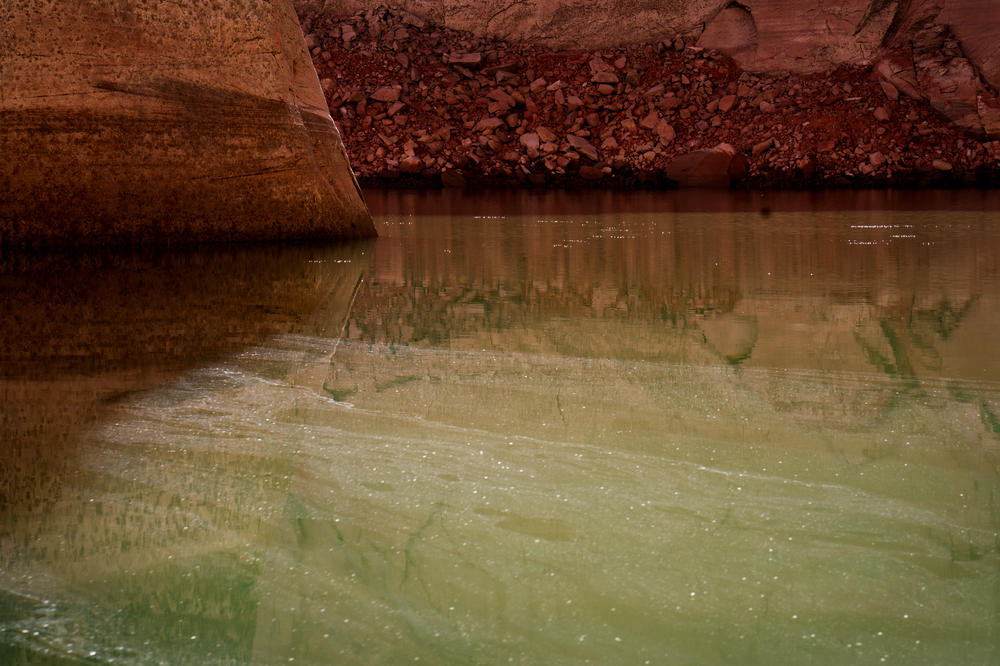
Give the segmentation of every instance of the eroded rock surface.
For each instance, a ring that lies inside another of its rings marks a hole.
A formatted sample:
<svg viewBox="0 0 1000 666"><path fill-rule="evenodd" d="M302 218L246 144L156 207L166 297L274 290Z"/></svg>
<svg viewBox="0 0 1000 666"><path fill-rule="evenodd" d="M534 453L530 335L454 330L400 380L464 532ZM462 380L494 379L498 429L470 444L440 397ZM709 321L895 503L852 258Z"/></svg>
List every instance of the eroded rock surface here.
<svg viewBox="0 0 1000 666"><path fill-rule="evenodd" d="M406 11L446 28L507 39L537 43L556 48L598 48L644 41L654 41L698 27L728 4L727 0L389 0L295 0L299 11L317 11L344 15L383 5Z"/></svg>
<svg viewBox="0 0 1000 666"><path fill-rule="evenodd" d="M65 3L52 0L8 0L0 13L0 69L3 73L0 108L0 243L49 244L371 236L375 231L350 168L339 132L331 119L290 0L234 0L221 5L192 0L115 2L110 0Z"/></svg>
<svg viewBox="0 0 1000 666"><path fill-rule="evenodd" d="M958 126L968 130L994 135L1000 134L1000 100L996 93L996 83L1000 70L1000 44L995 38L1000 32L1000 15L994 3L987 0L915 0L901 9L896 18L897 29L883 44L876 67L878 74L906 94L926 101Z"/></svg>
<svg viewBox="0 0 1000 666"><path fill-rule="evenodd" d="M702 45L729 53L743 68L755 71L770 71L812 72L829 70L844 64L857 65L868 63L878 50L894 19L898 4L897 0L847 0L841 3L828 3L821 0L802 0L792 3L787 0L748 0L742 3L731 3L707 22L699 41Z"/></svg>

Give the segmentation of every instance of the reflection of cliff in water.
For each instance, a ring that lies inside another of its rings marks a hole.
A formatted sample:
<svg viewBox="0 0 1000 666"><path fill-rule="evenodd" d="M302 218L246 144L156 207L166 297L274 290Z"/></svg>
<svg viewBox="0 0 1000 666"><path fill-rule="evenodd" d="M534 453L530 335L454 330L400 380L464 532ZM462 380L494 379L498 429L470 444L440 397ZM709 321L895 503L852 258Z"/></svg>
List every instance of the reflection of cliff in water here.
<svg viewBox="0 0 1000 666"><path fill-rule="evenodd" d="M144 391L162 387L181 375L257 345L274 335L293 333L323 337L339 335L371 243L349 245L302 245L226 248L135 254L122 253L80 258L51 255L10 259L0 274L3 298L0 321L0 440L5 444L0 470L0 510L5 534L14 528L14 522L50 508L71 476L67 470L78 468L81 436L121 403L141 397ZM290 364L272 360L274 374L281 375Z"/></svg>
<svg viewBox="0 0 1000 666"><path fill-rule="evenodd" d="M433 217L391 219L369 280L362 286L351 322L351 337L374 341L459 348L553 351L574 356L657 359L674 362L721 363L742 367L801 368L900 375L954 373L986 378L980 360L971 365L953 342L965 329L991 330L1000 314L995 307L1000 267L991 230L985 224L968 231L968 214L960 220L963 234L956 236L954 214L925 213L918 219L906 211L776 212L763 219L756 211L722 214L691 213L500 217L465 218Z"/></svg>
<svg viewBox="0 0 1000 666"><path fill-rule="evenodd" d="M124 637L139 635L148 646L184 641L199 649L194 659L175 654L172 663L249 662L255 628L259 567L251 556L241 560L233 554L234 544L263 530L256 508L287 487L281 472L290 469L260 436L240 427L239 418L213 411L209 400L241 387L241 367L253 367L253 377L278 378L331 353L370 253L371 242L353 244L222 247L80 258L53 256L11 260L0 274L4 304L0 334L0 440L5 444L0 469L0 562L5 573L0 583L0 662L16 664L77 654L84 644L93 658L144 663L149 657ZM184 449L185 428L202 428L215 417L223 420L211 437L231 436L239 445ZM146 409L151 418L145 428L136 428L129 420ZM21 633L20 626L42 630L43 640ZM222 471L245 483L220 483Z"/></svg>
<svg viewBox="0 0 1000 666"><path fill-rule="evenodd" d="M7 337L4 428L15 454L0 462L6 502L0 523L0 663L29 663L87 645L99 660L138 663L395 663L412 660L484 663L515 648L545 664L570 654L606 663L621 661L618 642L601 654L577 643L581 624L606 625L607 590L652 589L631 602L625 630L650 613L648 600L682 591L686 567L729 591L732 571L771 571L754 549L780 529L796 539L782 550L782 578L766 585L826 621L828 609L884 608L927 566L931 588L964 599L945 626L936 605L927 626L984 631L992 598L982 591L995 555L998 419L992 338L1000 290L994 240L986 229L968 229L959 241L927 225L905 239L872 224L894 214L813 214L733 212L721 220L698 213L559 216L552 210L531 217L390 217L375 248L274 248L112 269L83 267L47 281L40 269L17 279L17 316L33 318ZM876 565L853 580L873 592L858 600L836 568L864 551ZM652 644L705 630L675 614L643 638ZM712 612L726 632L758 622L721 597ZM548 616L572 630L548 651L533 641ZM59 370L37 368L15 349L36 330L47 331L33 353ZM68 293L76 280L89 280L65 305L28 307L46 292ZM74 357L90 340L109 360ZM567 617L561 592L572 593L580 615ZM649 500L656 508L645 517L630 512Z"/></svg>
<svg viewBox="0 0 1000 666"><path fill-rule="evenodd" d="M1000 327L1000 269L996 236L984 213L887 210L806 211L778 206L766 217L754 209L707 213L695 210L618 214L586 211L561 215L543 199L529 202L527 214L440 217L392 215L392 201L373 204L389 211L369 274L358 293L348 327L350 340L377 345L368 354L360 344L341 347L325 386L331 396L364 405L382 404L377 394L412 395L417 414L421 405L467 401L484 422L517 422L520 413L541 411L538 420L557 424L566 414L546 397L579 382L593 381L604 410L623 411L616 401L650 408L649 436L655 437L663 414L674 429L680 423L711 437L731 438L737 419L706 422L701 407L745 410L747 418L771 423L774 444L802 439L803 428L820 427L857 435L902 418L922 391L964 395L969 419L989 424L1000 407L989 384L1000 374L1000 357L980 343ZM726 373L699 372L701 402L680 410L681 398L667 384L687 366L726 369ZM487 378L490 353L519 367L518 372L490 374L490 387L474 400L458 396L474 391L467 378ZM867 435L835 445L856 454L869 445ZM986 426L982 435L993 439L996 431Z"/></svg>

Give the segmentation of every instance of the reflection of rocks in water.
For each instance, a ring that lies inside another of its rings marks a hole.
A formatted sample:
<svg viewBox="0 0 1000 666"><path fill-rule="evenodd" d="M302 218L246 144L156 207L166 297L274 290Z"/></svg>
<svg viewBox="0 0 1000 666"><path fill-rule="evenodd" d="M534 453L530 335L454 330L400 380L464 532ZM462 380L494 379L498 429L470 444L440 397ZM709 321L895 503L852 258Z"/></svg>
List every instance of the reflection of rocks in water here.
<svg viewBox="0 0 1000 666"><path fill-rule="evenodd" d="M45 379L67 373L91 375L183 369L263 340L266 336L303 327L302 313L316 310L345 273L357 273L368 244L249 246L239 249L225 248L88 256L45 255L0 263L4 297L0 337L0 372L8 378Z"/></svg>
<svg viewBox="0 0 1000 666"><path fill-rule="evenodd" d="M951 234L952 216L875 210L830 214L775 209L767 225L755 222L756 212L737 209L710 216L682 211L659 214L557 213L540 197L522 203L532 214L502 217L419 217L419 225L390 226L379 244L372 274L360 291L351 321L350 336L371 341L470 348L549 349L588 356L690 358L691 343L700 340L708 357L739 366L798 367L857 372L902 372L892 350L895 327L877 323L904 318L915 346L930 350L953 333L986 281L998 279L1000 265L989 250L993 241L984 222L963 236ZM937 320L938 333L916 331L928 317Z"/></svg>
<svg viewBox="0 0 1000 666"><path fill-rule="evenodd" d="M659 655L690 635L714 645L701 627L706 616L751 631L762 617L744 614L731 572L749 575L753 593L788 595L787 609L820 618L830 607L857 610L858 598L843 586L841 562L872 591L861 626L881 620L924 561L938 566L929 590L963 598L953 622L982 631L996 521L992 503L1000 410L991 396L996 381L972 382L985 364L961 365L981 348L999 311L995 278L979 275L912 290L913 276L896 279L910 260L904 253L892 271L850 245L843 260L807 260L790 279L769 281L766 272L785 272L759 258L782 236L758 238L699 218L694 230L678 225L662 236L698 235L681 253L664 240L647 247L608 236L599 220L588 243L533 244L515 231L486 228L393 246L380 244L368 271L358 255L300 255L287 271L271 267L264 286L228 295L236 303L253 302L277 333L205 355L189 368L173 365L137 380L126 369L93 377L94 398L76 397L94 416L46 455L67 457L43 498L27 483L0 523L0 578L16 618L0 626L14 650L66 649L66 636L104 656L113 639L123 662L396 663L490 663L498 655L542 654L538 661L621 661L621 646L654 645ZM907 354L915 380L873 368L857 337L898 366L887 329ZM940 304L964 315L944 340L925 320ZM711 237L735 233L743 265L709 253ZM641 628L637 623L672 594L686 606ZM923 337L941 358L939 374L920 365ZM596 653L577 636L606 630L607 652ZM687 580L701 580L697 598L711 603L692 615ZM962 542L956 564L940 546L956 535ZM132 379L112 395L99 384L112 376ZM56 414L61 388L35 415ZM538 232L573 239L571 224ZM51 478L20 458L26 478ZM56 599L53 612L19 598ZM791 642L798 646L800 623L786 620ZM41 625L53 615L64 623L61 634ZM926 596L913 590L905 600L913 608ZM936 612L913 633L941 623ZM551 645L536 642L542 626ZM823 265L823 280L807 277ZM819 250L806 242L802 257Z"/></svg>
<svg viewBox="0 0 1000 666"><path fill-rule="evenodd" d="M996 320L998 309L979 305L984 290L995 289L1000 272L989 224L970 213L962 234L952 234L953 215L876 209L835 212L799 212L787 203L774 205L766 225L757 220L758 201L712 216L680 209L657 214L609 214L603 201L596 202L597 213L567 211L541 197L521 203L529 214L403 218L382 235L369 279L362 285L348 328L351 340L449 350L481 350L588 359L637 360L740 368L743 389L752 389L771 410L804 423L840 423L849 428L865 427L897 407L896 391L909 390L911 381L987 379L990 371L1000 374L1000 358L970 363L967 343L951 343L968 326L971 338L987 334L983 327ZM378 369L367 379L335 364L327 386L336 400L361 401L366 389L415 372L404 367ZM619 378L607 377L611 392L623 389Z"/></svg>
<svg viewBox="0 0 1000 666"><path fill-rule="evenodd" d="M703 333L706 346L713 350L728 364L737 366L751 357L758 336L756 319L729 313L709 318L698 323Z"/></svg>
<svg viewBox="0 0 1000 666"><path fill-rule="evenodd" d="M339 305L331 296L346 282L352 290L361 271L365 245L268 247L86 256L46 255L12 258L2 265L0 323L0 394L5 408L0 413L0 437L6 444L4 461L0 465L0 510L48 501L57 493L36 484L61 483L75 456L74 442L79 432L110 404L160 384L183 371L255 344L274 334L295 330L337 336L346 305L328 321L303 321L303 313Z"/></svg>

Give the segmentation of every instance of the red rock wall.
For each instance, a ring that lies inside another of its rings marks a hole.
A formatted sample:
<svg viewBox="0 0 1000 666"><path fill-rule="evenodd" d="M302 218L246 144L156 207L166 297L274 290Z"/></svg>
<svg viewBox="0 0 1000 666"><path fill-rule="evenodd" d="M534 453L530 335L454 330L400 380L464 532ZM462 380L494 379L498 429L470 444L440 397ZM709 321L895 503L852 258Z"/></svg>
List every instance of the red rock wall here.
<svg viewBox="0 0 1000 666"><path fill-rule="evenodd" d="M447 29L409 14L382 9L345 16L304 13L302 25L334 117L343 128L348 150L362 182L394 187L415 185L586 186L634 187L707 186L886 187L996 183L1000 168L1000 141L969 135L945 121L923 100L900 94L898 88L876 78L870 68L843 67L825 75L761 75L742 71L725 55L677 39L671 46L658 42L588 51L558 51L527 42L509 42Z"/></svg>
<svg viewBox="0 0 1000 666"><path fill-rule="evenodd" d="M898 87L929 103L963 128L1000 135L1000 103L995 92L1000 80L1000 10L997 0L807 0L471 0L296 0L298 9L345 15L384 4L414 13L444 27L514 41L524 41L558 49L588 49L615 48L642 42L671 41L678 35L729 55L746 71L763 74L828 72L842 66L875 66ZM909 88L895 75L908 69L917 72ZM893 67L882 65L888 58Z"/></svg>
<svg viewBox="0 0 1000 666"><path fill-rule="evenodd" d="M339 132L331 119L290 0L233 0L225 3L94 0L7 0L0 11L0 69L3 73L0 124L0 244L53 244L372 236L375 230L351 171Z"/></svg>
<svg viewBox="0 0 1000 666"><path fill-rule="evenodd" d="M345 15L382 6L411 12L441 27L509 40L524 41L561 49L610 47L645 41L654 41L698 28L727 4L729 0L295 0L300 12L311 11Z"/></svg>

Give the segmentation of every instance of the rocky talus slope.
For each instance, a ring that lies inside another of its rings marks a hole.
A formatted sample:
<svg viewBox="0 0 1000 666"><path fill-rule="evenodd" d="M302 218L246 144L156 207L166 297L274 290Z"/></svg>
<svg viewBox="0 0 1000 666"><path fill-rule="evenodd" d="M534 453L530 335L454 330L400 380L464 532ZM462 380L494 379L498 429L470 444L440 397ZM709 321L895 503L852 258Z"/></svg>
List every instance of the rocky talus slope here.
<svg viewBox="0 0 1000 666"><path fill-rule="evenodd" d="M932 104L901 75L894 75L884 60L868 65L841 65L829 72L750 72L730 56L686 38L588 50L569 50L443 28L409 12L379 7L351 15L300 11L300 20L333 117L341 127L354 170L364 184L464 186L468 185L739 186L853 186L996 185L1000 171L1000 141L981 127L956 122L955 108Z"/></svg>

